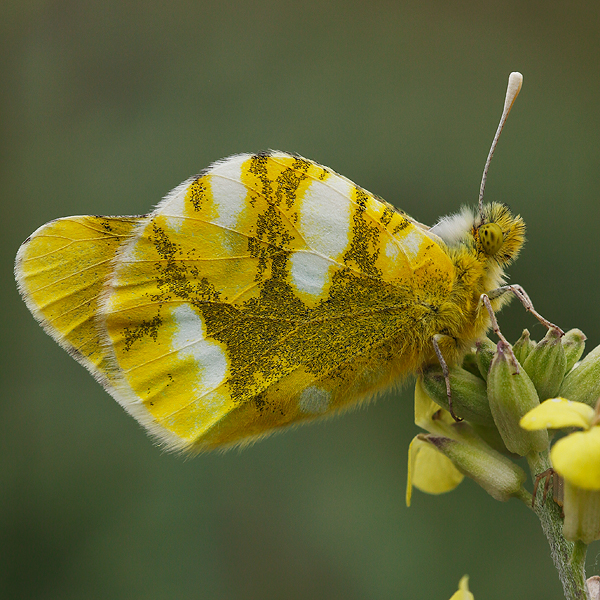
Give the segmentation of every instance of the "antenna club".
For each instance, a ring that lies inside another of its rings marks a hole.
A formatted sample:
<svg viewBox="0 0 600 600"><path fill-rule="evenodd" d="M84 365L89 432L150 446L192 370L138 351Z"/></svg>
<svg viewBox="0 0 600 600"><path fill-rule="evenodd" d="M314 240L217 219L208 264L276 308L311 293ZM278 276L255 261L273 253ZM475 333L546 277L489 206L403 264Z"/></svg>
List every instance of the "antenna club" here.
<svg viewBox="0 0 600 600"><path fill-rule="evenodd" d="M509 76L504 108L504 112L509 112L513 104L521 89L523 81L523 75L518 72L512 72Z"/></svg>
<svg viewBox="0 0 600 600"><path fill-rule="evenodd" d="M514 86L518 86L519 90L521 88L523 80L523 75L519 72L514 71L516 72L511 72L509 76L509 87Z"/></svg>

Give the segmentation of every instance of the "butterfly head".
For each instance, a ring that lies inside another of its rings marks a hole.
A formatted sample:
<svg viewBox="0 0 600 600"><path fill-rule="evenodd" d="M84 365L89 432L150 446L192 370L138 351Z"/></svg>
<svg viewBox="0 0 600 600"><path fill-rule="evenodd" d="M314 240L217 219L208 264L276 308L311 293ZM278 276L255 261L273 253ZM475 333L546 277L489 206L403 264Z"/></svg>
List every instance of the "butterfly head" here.
<svg viewBox="0 0 600 600"><path fill-rule="evenodd" d="M464 208L457 214L442 218L429 232L437 236L451 249L464 249L475 255L481 260L491 260L503 268L516 259L525 240L525 225L520 215L513 215L506 205L498 203L484 205L481 215L468 208Z"/></svg>
<svg viewBox="0 0 600 600"><path fill-rule="evenodd" d="M483 219L478 218L479 224L474 223L472 233L477 251L493 259L502 266L506 266L516 259L525 240L526 225L520 215L513 215L506 205L498 203L493 203L483 206Z"/></svg>

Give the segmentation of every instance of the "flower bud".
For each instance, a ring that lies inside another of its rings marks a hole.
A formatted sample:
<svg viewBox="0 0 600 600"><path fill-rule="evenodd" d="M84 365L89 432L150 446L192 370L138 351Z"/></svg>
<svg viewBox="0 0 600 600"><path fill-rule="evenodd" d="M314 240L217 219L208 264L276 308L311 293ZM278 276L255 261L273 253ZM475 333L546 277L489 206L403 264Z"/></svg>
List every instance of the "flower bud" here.
<svg viewBox="0 0 600 600"><path fill-rule="evenodd" d="M540 403L534 386L530 378L516 360L509 346L501 341L498 345L498 349L491 366L487 383L490 408L496 425L508 450L522 456L537 451L542 451L548 447L548 435L546 430L536 431L525 431L520 427L519 422L522 416Z"/></svg>
<svg viewBox="0 0 600 600"><path fill-rule="evenodd" d="M513 347L513 351L518 361L523 364L532 350L536 347L537 343L530 338L530 332L526 329L524 329L522 334Z"/></svg>
<svg viewBox="0 0 600 600"><path fill-rule="evenodd" d="M572 369L582 356L585 346L585 340L587 339L584 333L578 329L571 329L565 333L561 341L563 346L567 362L566 369L567 374Z"/></svg>
<svg viewBox="0 0 600 600"><path fill-rule="evenodd" d="M463 369L464 369L476 376L481 377L478 365L476 360L476 356L475 352L468 352L464 357L461 365Z"/></svg>
<svg viewBox="0 0 600 600"><path fill-rule="evenodd" d="M600 490L586 490L573 485L564 479L564 504L563 508L565 517L564 519L563 532L565 538L572 541L582 540L586 545L600 538Z"/></svg>
<svg viewBox="0 0 600 600"><path fill-rule="evenodd" d="M575 367L566 375L560 388L559 395L569 399L569 400L581 402L594 407L600 395L600 345L594 349Z"/></svg>
<svg viewBox="0 0 600 600"><path fill-rule="evenodd" d="M474 432L488 445L495 450L503 454L509 454L509 452L505 445L503 440L495 425L490 427L474 423L470 423Z"/></svg>
<svg viewBox="0 0 600 600"><path fill-rule="evenodd" d="M524 471L510 460L488 447L481 441L470 440L468 443L440 436L430 435L419 435L420 439L428 442L450 459L458 470L475 481L495 499L505 501L512 497L521 493L521 487L526 478Z"/></svg>
<svg viewBox="0 0 600 600"><path fill-rule="evenodd" d="M460 367L452 367L449 371L451 393L454 413L467 421L493 427L494 421L488 403L485 381ZM438 368L431 368L424 371L422 380L425 391L439 405L449 411L449 405L445 381L442 371Z"/></svg>
<svg viewBox="0 0 600 600"><path fill-rule="evenodd" d="M562 334L558 329L550 328L543 339L532 349L523 364L524 368L537 390L539 399L542 401L556 396L566 373L566 358L564 349L561 342Z"/></svg>
<svg viewBox="0 0 600 600"><path fill-rule="evenodd" d="M487 380L489 369L495 353L496 351L496 344L486 337L476 342L476 359L478 368L481 375L485 380Z"/></svg>

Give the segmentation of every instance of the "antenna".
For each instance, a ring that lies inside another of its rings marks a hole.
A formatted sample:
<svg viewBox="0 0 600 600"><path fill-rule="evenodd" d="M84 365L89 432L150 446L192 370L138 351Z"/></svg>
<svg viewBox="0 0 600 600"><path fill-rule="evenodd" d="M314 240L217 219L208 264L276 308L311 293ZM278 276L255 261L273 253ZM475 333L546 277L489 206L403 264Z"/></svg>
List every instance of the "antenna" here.
<svg viewBox="0 0 600 600"><path fill-rule="evenodd" d="M486 161L480 186L479 201L479 212L481 221L483 222L483 198L489 166L492 158L499 138L511 109L520 91L523 80L522 74L518 72L512 72L509 76L509 78L503 112L495 135Z"/></svg>

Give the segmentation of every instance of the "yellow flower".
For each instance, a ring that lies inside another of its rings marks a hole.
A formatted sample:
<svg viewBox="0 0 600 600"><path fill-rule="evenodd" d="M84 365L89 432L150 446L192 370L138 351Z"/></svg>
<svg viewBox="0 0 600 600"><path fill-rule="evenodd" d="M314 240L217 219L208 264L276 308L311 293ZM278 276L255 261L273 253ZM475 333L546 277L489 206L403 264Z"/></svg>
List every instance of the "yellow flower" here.
<svg viewBox="0 0 600 600"><path fill-rule="evenodd" d="M454 465L450 459L429 444L416 436L412 441L409 447L408 458L408 470L406 500L407 506L410 506L413 486L426 493L433 494L440 494L451 491L457 487L464 477ZM442 409L429 398L422 386L420 377L415 387L415 423L420 427L430 432L447 436L452 436L452 429L451 425L454 421L448 412Z"/></svg>
<svg viewBox="0 0 600 600"><path fill-rule="evenodd" d="M409 447L408 471L406 497L407 506L410 506L413 486L426 493L436 495L451 491L459 485L464 477L447 457L436 449L432 445L416 436L412 441Z"/></svg>
<svg viewBox="0 0 600 600"><path fill-rule="evenodd" d="M550 453L553 469L564 478L564 509L565 517L563 531L565 538L573 541L580 540L587 544L600 538L600 400L597 404L595 410L586 404L567 400L563 398L555 398L546 401L525 415L521 420L521 426L526 429L546 429L577 428L581 430L567 435L554 444Z"/></svg>
<svg viewBox="0 0 600 600"><path fill-rule="evenodd" d="M468 576L466 575L460 579L458 591L454 593L450 600L474 600L473 594L469 591L468 586Z"/></svg>
<svg viewBox="0 0 600 600"><path fill-rule="evenodd" d="M557 473L570 483L585 490L600 490L600 417L598 413L598 406L595 411L589 405L560 398L554 398L544 402L526 414L521 420L520 425L527 430L547 429L578 428L582 430L570 434L556 442L552 448L551 455L552 464Z"/></svg>

